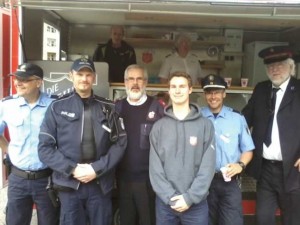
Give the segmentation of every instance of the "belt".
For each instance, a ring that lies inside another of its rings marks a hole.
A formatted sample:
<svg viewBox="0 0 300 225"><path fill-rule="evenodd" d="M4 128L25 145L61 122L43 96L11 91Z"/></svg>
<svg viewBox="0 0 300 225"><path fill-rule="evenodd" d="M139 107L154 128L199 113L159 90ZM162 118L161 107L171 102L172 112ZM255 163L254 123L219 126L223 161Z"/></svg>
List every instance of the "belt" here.
<svg viewBox="0 0 300 225"><path fill-rule="evenodd" d="M263 158L263 162L265 163L272 164L278 166L282 166L283 164L283 162L278 160L271 160Z"/></svg>
<svg viewBox="0 0 300 225"><path fill-rule="evenodd" d="M215 172L214 177L214 178L218 179L222 178L220 179L223 179L223 176L222 172Z"/></svg>
<svg viewBox="0 0 300 225"><path fill-rule="evenodd" d="M224 180L222 172L218 171L220 172L215 172L214 177L214 179L220 179ZM237 179L238 177L238 175L234 175L236 176L231 177L231 180Z"/></svg>
<svg viewBox="0 0 300 225"><path fill-rule="evenodd" d="M35 171L27 171L16 168L18 167L12 166L12 168L11 172L16 175L23 178L30 180L34 180L44 178L50 176L52 172L52 170L48 168L46 169Z"/></svg>

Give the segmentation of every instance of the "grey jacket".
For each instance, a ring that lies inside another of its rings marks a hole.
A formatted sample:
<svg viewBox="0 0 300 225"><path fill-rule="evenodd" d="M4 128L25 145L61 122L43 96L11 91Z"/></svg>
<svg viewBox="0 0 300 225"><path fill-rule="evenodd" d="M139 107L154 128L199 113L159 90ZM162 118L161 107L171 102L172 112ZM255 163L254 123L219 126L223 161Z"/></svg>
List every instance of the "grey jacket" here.
<svg viewBox="0 0 300 225"><path fill-rule="evenodd" d="M175 117L171 105L165 109L165 116L155 123L150 134L150 178L153 189L161 200L166 204L172 205L170 199L176 195L182 195L188 205L196 204L206 199L211 182L215 172L215 164L216 158L214 138L214 127L210 120L202 116L199 107L193 104L190 104L191 111L187 117L183 120L179 120Z"/></svg>

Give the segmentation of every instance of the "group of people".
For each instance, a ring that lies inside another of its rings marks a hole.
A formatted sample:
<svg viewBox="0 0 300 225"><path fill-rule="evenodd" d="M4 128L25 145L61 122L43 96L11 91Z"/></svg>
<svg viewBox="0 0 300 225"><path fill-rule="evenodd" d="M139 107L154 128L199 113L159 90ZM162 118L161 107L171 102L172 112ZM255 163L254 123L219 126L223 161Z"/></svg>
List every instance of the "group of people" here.
<svg viewBox="0 0 300 225"><path fill-rule="evenodd" d="M123 40L125 33L124 26L112 26L110 32L110 38L107 43L103 44L99 44L95 50L92 58L94 62L104 62L108 63L109 67L109 82L116 82L123 83L124 81L123 77L125 69L132 64L137 64L135 49ZM194 84L200 84L201 80L201 67L198 58L195 54L191 53L191 49L192 43L190 37L187 35L182 33L176 37L174 52L167 55L160 69L158 76L161 83L167 83L170 74L174 72L179 71L185 72L190 75Z"/></svg>
<svg viewBox="0 0 300 225"><path fill-rule="evenodd" d="M52 99L40 90L43 78L43 69L34 64L26 63L19 66L17 71L13 73L16 95L5 98L0 102L0 147L8 153L11 165L11 172L8 178L8 200L6 214L7 225L30 225L33 205L36 204L38 225L75 224L81 225L86 224L111 224L111 191L114 185L114 169L124 154L127 140L124 124L115 111L113 102L95 95L92 88L96 75L94 63L88 59L80 58L73 62L69 75L73 83L74 91L56 100ZM46 190L46 186L58 193L60 207L55 207L52 201L57 201L56 196L50 198ZM2 134L7 126L10 136L9 143Z"/></svg>
<svg viewBox="0 0 300 225"><path fill-rule="evenodd" d="M170 103L166 108L155 98L147 94L148 73L144 67L136 64L134 51L121 41L122 50L115 52L112 39L104 49L100 47L97 54L109 58L114 54L126 54L134 59L129 65L110 68L110 71L124 69L122 80L125 86L126 98L113 102L94 94L92 85L96 77L96 70L92 60L81 58L74 61L69 73L74 88L73 92L59 98L55 98L40 91L44 76L42 68L34 64L24 62L12 75L17 94L3 99L0 103L0 148L9 154L11 165L11 173L8 179L8 199L6 217L8 225L30 225L33 203L37 208L38 225L110 225L112 221L112 190L116 184L118 190L121 225L243 225L242 198L240 183L240 174L245 171L257 180L256 225L275 225L275 211L280 207L282 218L282 225L297 225L300 220L300 140L293 136L300 128L300 123L297 119L300 112L300 81L293 77L295 70L292 51L287 47L277 46L262 50L259 55L264 61L269 80L257 84L249 101L241 113L224 105L227 85L223 78L217 75L209 75L200 80L207 105L200 107L189 100L195 78L190 75L191 71L171 71L167 78ZM56 208L45 190L47 185L57 192L60 206ZM117 26L112 33L120 41L124 31ZM7 127L10 135L9 142L4 136L4 132ZM178 54L173 60L184 52L178 45ZM161 71L168 69L166 65Z"/></svg>

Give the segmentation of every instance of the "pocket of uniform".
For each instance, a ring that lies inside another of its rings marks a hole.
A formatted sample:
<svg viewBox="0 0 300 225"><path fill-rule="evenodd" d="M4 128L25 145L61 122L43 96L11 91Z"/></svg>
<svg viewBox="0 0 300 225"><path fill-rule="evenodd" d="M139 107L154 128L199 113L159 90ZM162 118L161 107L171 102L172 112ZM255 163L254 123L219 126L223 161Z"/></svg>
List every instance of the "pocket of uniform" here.
<svg viewBox="0 0 300 225"><path fill-rule="evenodd" d="M10 121L8 122L12 124L12 125L10 128L10 132L15 135L14 138L14 145L18 146L23 144L24 140L30 135L30 129L24 129L25 123L23 118L12 117Z"/></svg>
<svg viewBox="0 0 300 225"><path fill-rule="evenodd" d="M141 134L140 137L140 148L143 149L150 149L150 146L149 135L151 131L153 125L151 124L141 124L140 129Z"/></svg>

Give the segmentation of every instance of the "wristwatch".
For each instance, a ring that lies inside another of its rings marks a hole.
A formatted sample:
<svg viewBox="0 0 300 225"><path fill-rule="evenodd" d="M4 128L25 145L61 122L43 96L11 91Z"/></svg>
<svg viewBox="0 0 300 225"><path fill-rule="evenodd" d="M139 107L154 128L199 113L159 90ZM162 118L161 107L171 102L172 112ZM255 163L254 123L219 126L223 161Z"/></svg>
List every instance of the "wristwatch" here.
<svg viewBox="0 0 300 225"><path fill-rule="evenodd" d="M241 167L243 172L244 169L245 171L246 166L243 162L239 161L238 163Z"/></svg>

